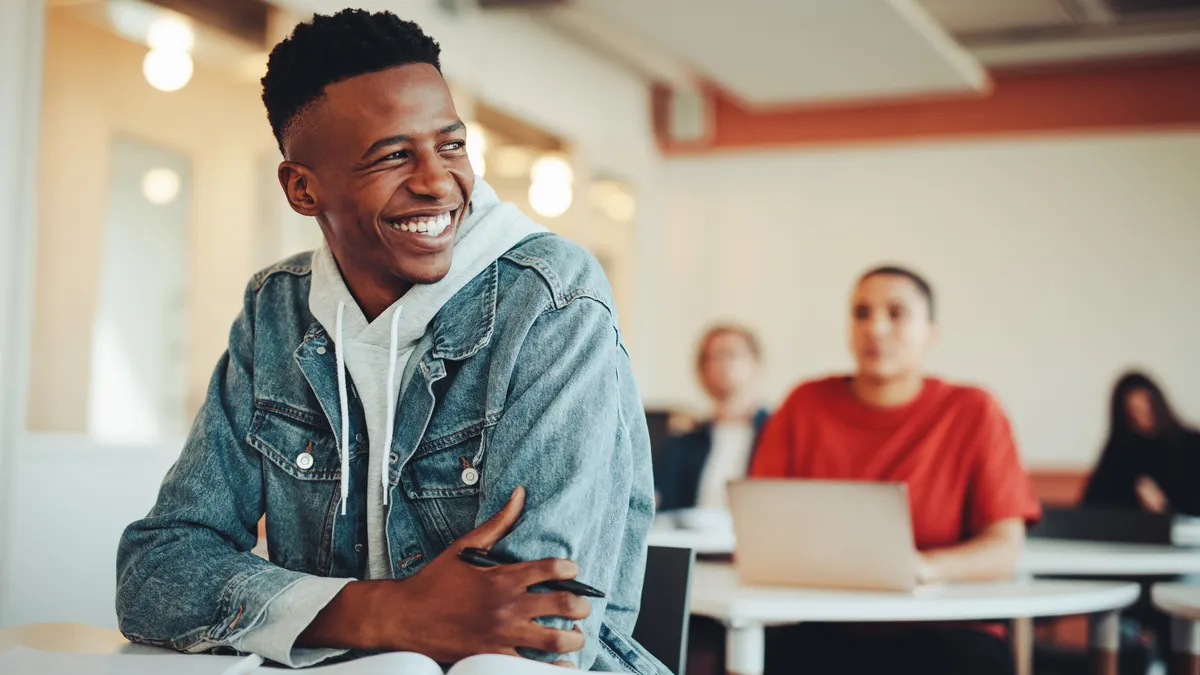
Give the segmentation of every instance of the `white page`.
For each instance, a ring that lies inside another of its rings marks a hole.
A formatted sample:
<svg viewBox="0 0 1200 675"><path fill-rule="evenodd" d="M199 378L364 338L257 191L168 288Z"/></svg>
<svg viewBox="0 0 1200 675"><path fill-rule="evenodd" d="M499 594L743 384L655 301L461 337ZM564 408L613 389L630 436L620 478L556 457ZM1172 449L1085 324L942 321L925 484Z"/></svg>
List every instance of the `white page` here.
<svg viewBox="0 0 1200 675"><path fill-rule="evenodd" d="M470 657L459 662L450 668L447 675L569 675L573 671L549 664L518 657L488 654Z"/></svg>
<svg viewBox="0 0 1200 675"><path fill-rule="evenodd" d="M0 673L7 675L160 675L167 673L174 675L219 675L243 658L234 656L167 654L106 654L102 655L46 652L19 647L0 656ZM443 675L440 667L428 657L413 653L391 653L368 657L334 665L310 668L298 672L326 675ZM287 673L286 669L260 667L250 671L256 675Z"/></svg>

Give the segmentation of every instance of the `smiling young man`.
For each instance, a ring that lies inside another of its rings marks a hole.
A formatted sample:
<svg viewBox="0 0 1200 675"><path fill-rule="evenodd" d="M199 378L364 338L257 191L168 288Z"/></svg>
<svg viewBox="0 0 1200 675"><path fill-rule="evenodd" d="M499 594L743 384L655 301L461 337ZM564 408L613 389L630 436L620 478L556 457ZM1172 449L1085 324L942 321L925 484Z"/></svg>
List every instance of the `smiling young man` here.
<svg viewBox="0 0 1200 675"><path fill-rule="evenodd" d="M288 666L305 666L351 651L417 651L447 663L478 653L517 654L589 668L644 673L661 673L661 666L629 637L637 615L653 499L647 430L607 282L595 258L530 221L475 176L467 158L464 129L439 68L439 47L415 25L389 14L349 10L299 25L272 53L262 95L282 153L279 180L293 209L318 221L327 245L265 269L252 279L188 441L165 480L151 514L127 528L118 551L117 611L121 629L131 640L193 652L220 649L255 653ZM483 570L457 558L468 546L487 548L525 563ZM575 577L608 595L593 601L531 585ZM270 562L253 555L257 521L266 514Z"/></svg>
<svg viewBox="0 0 1200 675"><path fill-rule="evenodd" d="M916 546L921 552L920 567L912 572L925 582L1001 580L1012 576L1022 547L1026 522L1038 518L1041 510L1020 462L1008 420L995 400L981 388L954 384L924 375L924 359L937 338L932 288L921 276L903 267L887 266L867 271L857 281L850 307L850 343L858 366L854 375L831 377L804 383L792 393L764 429L751 470L751 476L899 482L907 483ZM769 662L787 661L802 652L818 672L870 673L887 672L1000 675L1014 671L1009 647L990 626L917 626L855 629L813 625L772 635Z"/></svg>

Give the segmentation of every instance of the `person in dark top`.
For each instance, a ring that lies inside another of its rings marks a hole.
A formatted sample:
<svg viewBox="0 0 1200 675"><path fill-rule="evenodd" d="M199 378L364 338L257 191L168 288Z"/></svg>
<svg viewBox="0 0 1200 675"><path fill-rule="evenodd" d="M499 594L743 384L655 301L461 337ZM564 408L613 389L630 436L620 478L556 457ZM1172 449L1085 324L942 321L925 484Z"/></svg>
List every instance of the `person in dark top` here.
<svg viewBox="0 0 1200 675"><path fill-rule="evenodd" d="M1160 387L1146 374L1131 371L1119 379L1112 393L1110 431L1098 464L1088 483L1083 499L1083 506L1141 509L1149 512L1200 515L1200 433L1183 425L1175 414Z"/></svg>
<svg viewBox="0 0 1200 675"><path fill-rule="evenodd" d="M700 340L697 355L697 370L701 384L713 402L713 416L691 432L671 438L666 445L655 483L660 496L659 511L693 508L725 508L725 483L745 476L753 456L753 448L768 416L767 411L760 407L757 388L761 366L761 349L757 337L745 327L723 323L707 330Z"/></svg>

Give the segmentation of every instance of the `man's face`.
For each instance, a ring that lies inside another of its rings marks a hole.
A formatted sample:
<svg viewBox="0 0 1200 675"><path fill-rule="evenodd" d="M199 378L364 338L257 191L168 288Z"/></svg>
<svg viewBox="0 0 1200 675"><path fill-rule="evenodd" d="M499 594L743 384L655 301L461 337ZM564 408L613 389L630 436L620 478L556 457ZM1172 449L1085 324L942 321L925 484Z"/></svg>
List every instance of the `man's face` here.
<svg viewBox="0 0 1200 675"><path fill-rule="evenodd" d="M722 401L747 392L748 388L753 386L759 372L759 361L752 348L744 336L734 332L723 331L711 336L706 342L699 360L700 378L705 389L714 400Z"/></svg>
<svg viewBox="0 0 1200 675"><path fill-rule="evenodd" d="M402 293L413 284L432 284L449 272L456 233L467 209L475 179L466 152L466 131L457 114L446 83L436 68L427 64L412 64L347 79L326 87L324 98L307 115L287 143L289 161L280 166L280 179L296 211L316 216L352 292L362 288L384 288Z"/></svg>
<svg viewBox="0 0 1200 675"><path fill-rule="evenodd" d="M875 275L861 282L854 292L851 308L851 344L858 366L858 375L883 380L920 374L925 356L935 337L935 331L929 315L929 305L919 288L911 279L897 275Z"/></svg>

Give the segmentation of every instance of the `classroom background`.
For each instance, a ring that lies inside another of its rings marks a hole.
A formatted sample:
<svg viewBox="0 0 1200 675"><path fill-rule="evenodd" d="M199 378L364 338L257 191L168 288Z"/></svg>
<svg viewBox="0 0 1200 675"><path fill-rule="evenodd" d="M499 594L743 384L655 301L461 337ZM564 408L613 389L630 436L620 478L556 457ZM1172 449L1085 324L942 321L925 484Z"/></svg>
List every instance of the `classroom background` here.
<svg viewBox="0 0 1200 675"><path fill-rule="evenodd" d="M763 402L773 407L798 380L851 369L846 337L846 300L858 272L881 262L899 262L925 273L937 291L942 335L931 362L933 372L984 386L999 398L1012 420L1023 460L1046 503L1072 503L1104 442L1112 381L1134 366L1156 374L1184 421L1200 416L1200 4L1095 0L844 0L806 3L759 0L705 4L636 0L380 0L350 4L393 11L424 26L444 47L444 71L471 132L475 166L505 199L594 252L608 272L647 409L706 413L692 358L697 337L716 321L750 326L764 341ZM113 560L120 530L145 513L191 422L251 274L274 261L320 242L316 226L289 211L273 175L279 158L259 97L267 50L309 12L335 10L347 3L307 0L4 0L0 10L0 627L54 619L113 626Z"/></svg>

